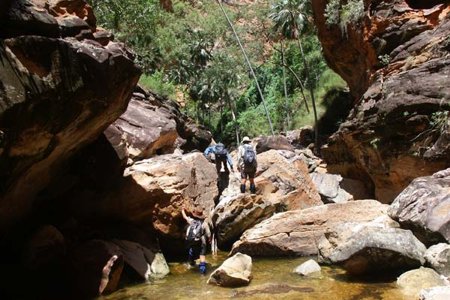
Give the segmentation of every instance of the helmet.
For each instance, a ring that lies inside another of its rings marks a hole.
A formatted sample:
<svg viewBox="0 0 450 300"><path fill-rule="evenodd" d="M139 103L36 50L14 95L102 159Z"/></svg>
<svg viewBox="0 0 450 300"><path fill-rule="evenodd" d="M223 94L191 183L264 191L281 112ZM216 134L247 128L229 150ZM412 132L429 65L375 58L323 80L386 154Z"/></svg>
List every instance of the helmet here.
<svg viewBox="0 0 450 300"><path fill-rule="evenodd" d="M242 141L242 143L247 143L251 142L250 138L247 136L245 136Z"/></svg>

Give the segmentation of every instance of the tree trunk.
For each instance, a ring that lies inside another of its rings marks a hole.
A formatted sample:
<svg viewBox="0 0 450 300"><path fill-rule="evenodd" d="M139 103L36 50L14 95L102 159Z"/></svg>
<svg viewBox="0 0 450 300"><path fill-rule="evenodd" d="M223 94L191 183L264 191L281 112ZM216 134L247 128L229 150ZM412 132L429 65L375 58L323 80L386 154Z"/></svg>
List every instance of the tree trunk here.
<svg viewBox="0 0 450 300"><path fill-rule="evenodd" d="M281 47L281 56L283 67L282 65L283 83L284 92L285 102L285 107L286 119L286 123L285 132L287 132L289 130L290 126L290 118L289 111L288 98L286 82L286 78L285 69L284 64L285 66L285 62L284 51L283 42L281 39L280 43Z"/></svg>
<svg viewBox="0 0 450 300"><path fill-rule="evenodd" d="M313 108L315 124L314 126L315 136L315 140L314 144L315 144L316 153L320 153L319 137L318 126L317 112L314 94L313 88L311 86L311 81L308 88L311 96L311 97ZM307 77L309 80L310 75L308 66L304 53L300 37L297 38L297 39L303 61L304 66Z"/></svg>
<svg viewBox="0 0 450 300"><path fill-rule="evenodd" d="M260 96L263 103L264 108L269 124L272 136L273 134L274 136L274 132L270 116L268 112L264 97L260 87L256 76L243 46L237 34L231 21L225 11L222 4L222 0L217 0L222 12L224 15L230 27L231 28L236 39L244 56L246 62L250 70L256 84L256 86Z"/></svg>
<svg viewBox="0 0 450 300"><path fill-rule="evenodd" d="M226 99L230 109L232 116L233 124L234 122L236 140L236 145L239 145L240 141L239 133L239 129L237 121L235 112L235 108L231 101L230 97L227 96Z"/></svg>

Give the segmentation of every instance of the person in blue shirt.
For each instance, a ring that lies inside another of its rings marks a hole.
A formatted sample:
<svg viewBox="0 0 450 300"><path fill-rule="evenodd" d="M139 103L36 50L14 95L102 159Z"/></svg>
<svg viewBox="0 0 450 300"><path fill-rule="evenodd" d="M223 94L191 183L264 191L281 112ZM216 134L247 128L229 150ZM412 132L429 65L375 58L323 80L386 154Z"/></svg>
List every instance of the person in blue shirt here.
<svg viewBox="0 0 450 300"><path fill-rule="evenodd" d="M231 157L223 143L218 143L215 145L209 146L204 152L205 157L210 158L211 154L214 154L214 160L216 165L217 173L220 175L221 172L230 173L230 169L233 173L234 171L233 163Z"/></svg>
<svg viewBox="0 0 450 300"><path fill-rule="evenodd" d="M209 147L204 151L204 155L211 161L211 154L214 154L214 159L218 176L217 186L219 191L218 198L214 201L216 202L222 193L224 189L228 188L229 182L229 177L230 171L234 172L233 162L230 155L225 147L222 143L218 143Z"/></svg>

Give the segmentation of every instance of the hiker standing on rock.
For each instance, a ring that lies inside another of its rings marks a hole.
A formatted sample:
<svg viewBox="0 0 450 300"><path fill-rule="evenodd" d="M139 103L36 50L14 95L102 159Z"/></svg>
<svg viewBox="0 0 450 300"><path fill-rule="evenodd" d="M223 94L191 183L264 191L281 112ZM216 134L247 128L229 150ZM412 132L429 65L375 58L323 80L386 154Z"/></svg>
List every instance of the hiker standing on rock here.
<svg viewBox="0 0 450 300"><path fill-rule="evenodd" d="M227 188L229 184L229 177L230 171L234 173L233 163L231 157L223 143L219 143L209 147L204 151L204 155L209 159L211 154L214 154L214 158L216 166L218 177L217 187L220 195L222 194L223 190Z"/></svg>
<svg viewBox="0 0 450 300"><path fill-rule="evenodd" d="M254 179L257 168L256 151L250 143L251 142L249 137L245 136L242 141L242 143L239 147L238 152L238 169L241 174L241 185L240 187L241 193L245 193L246 187L246 181L248 176L250 182L250 189L251 193L255 193L256 189Z"/></svg>
<svg viewBox="0 0 450 300"><path fill-rule="evenodd" d="M191 266L195 266L195 261L198 257L200 259L199 268L201 274L206 274L206 261L207 239L207 229L205 226L203 211L199 209L193 209L190 213L193 217L188 217L183 207L182 211L182 215L188 224L186 235L186 246L188 253L188 261Z"/></svg>
<svg viewBox="0 0 450 300"><path fill-rule="evenodd" d="M205 157L209 158L211 153L213 153L217 171L218 175L222 172L229 173L230 171L234 172L233 163L231 157L223 143L217 143L216 145L210 146L209 146L204 152Z"/></svg>

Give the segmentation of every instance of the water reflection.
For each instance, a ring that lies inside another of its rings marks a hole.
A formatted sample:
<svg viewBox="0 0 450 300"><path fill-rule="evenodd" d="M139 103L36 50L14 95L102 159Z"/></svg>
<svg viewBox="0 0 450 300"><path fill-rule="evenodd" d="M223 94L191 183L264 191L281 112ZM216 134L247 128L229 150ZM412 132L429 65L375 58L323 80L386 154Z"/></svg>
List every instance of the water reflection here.
<svg viewBox="0 0 450 300"><path fill-rule="evenodd" d="M154 281L150 284L141 284L124 288L110 295L99 298L103 300L138 299L205 299L298 299L307 300L311 299L344 300L359 300L363 299L372 300L384 299L389 300L407 300L396 287L394 276L385 280L378 278L364 278L364 280L348 277L341 268L322 266L322 276L315 278L306 278L291 272L296 267L310 258L285 258L273 259L259 258L253 259L253 279L249 286L238 288L224 288L206 284L206 282L210 273L226 259L226 253L221 253L216 257L208 256L209 270L207 277L200 275L197 269L189 269L184 263L170 263L171 274L163 279Z"/></svg>

